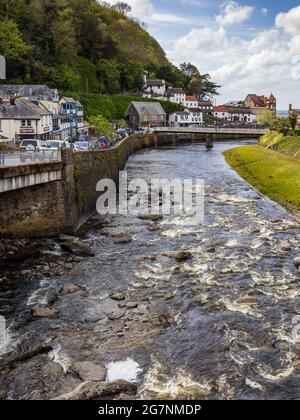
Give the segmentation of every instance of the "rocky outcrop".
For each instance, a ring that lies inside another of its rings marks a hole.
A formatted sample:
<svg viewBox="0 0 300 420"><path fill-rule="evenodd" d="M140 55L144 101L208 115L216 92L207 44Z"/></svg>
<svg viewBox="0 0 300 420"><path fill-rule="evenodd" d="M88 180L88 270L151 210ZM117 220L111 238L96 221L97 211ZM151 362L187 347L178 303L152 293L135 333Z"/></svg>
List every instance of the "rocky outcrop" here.
<svg viewBox="0 0 300 420"><path fill-rule="evenodd" d="M77 362L72 366L72 370L84 381L99 382L105 381L107 372L105 367L96 364L88 361L84 361L82 362Z"/></svg>
<svg viewBox="0 0 300 420"><path fill-rule="evenodd" d="M122 394L131 395L135 395L136 391L136 386L126 381L122 380L110 382L90 382L88 381L81 384L69 393L65 394L53 399L56 400L95 400L100 399L106 397L111 397Z"/></svg>

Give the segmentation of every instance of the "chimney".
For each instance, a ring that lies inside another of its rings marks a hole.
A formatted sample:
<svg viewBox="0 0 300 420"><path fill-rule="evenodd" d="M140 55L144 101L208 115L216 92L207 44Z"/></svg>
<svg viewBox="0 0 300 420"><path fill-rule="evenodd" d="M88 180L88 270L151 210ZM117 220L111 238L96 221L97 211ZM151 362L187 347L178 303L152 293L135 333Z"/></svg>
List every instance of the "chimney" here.
<svg viewBox="0 0 300 420"><path fill-rule="evenodd" d="M291 114L292 110L292 104L289 104L289 114Z"/></svg>

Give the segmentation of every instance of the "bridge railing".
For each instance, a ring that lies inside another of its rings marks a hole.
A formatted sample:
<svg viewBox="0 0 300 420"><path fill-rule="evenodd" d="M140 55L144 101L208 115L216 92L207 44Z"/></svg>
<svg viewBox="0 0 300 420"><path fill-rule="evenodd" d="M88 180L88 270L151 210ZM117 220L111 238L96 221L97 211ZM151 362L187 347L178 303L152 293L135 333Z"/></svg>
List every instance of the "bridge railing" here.
<svg viewBox="0 0 300 420"><path fill-rule="evenodd" d="M46 151L32 152L0 153L0 168L17 166L26 165L46 163L56 162L57 161L61 161L61 150L56 150L50 151L44 150Z"/></svg>
<svg viewBox="0 0 300 420"><path fill-rule="evenodd" d="M183 133L192 133L215 134L225 134L252 135L250 134L257 135L262 135L266 133L267 129L247 128L211 128L199 127L195 128L191 127L163 127L159 128L155 128L151 130L154 132L160 132Z"/></svg>

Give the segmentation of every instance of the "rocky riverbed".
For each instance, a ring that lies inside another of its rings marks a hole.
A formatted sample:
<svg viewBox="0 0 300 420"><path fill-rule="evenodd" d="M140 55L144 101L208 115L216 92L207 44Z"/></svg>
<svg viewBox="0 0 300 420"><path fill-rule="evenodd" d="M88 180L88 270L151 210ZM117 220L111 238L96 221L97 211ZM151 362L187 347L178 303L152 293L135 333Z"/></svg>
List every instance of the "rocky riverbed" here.
<svg viewBox="0 0 300 420"><path fill-rule="evenodd" d="M142 152L130 158L127 169L130 177L205 178L205 219L203 224L189 225L184 216L156 218L128 216L94 217L73 237L66 236L40 241L1 241L0 248L2 257L0 271L0 316L5 326L0 343L1 399L35 399L168 398L191 399L195 398L224 399L242 398L299 399L299 375L300 361L298 328L300 312L299 291L300 239L299 224L286 210L260 195L229 168L221 153L230 145L218 144L213 151L207 153L202 144Z"/></svg>

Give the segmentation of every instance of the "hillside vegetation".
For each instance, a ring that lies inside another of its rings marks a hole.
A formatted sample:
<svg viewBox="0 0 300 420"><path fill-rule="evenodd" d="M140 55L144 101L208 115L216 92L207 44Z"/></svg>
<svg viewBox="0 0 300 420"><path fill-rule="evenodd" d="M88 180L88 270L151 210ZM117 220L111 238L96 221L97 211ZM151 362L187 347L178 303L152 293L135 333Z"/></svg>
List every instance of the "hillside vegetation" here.
<svg viewBox="0 0 300 420"><path fill-rule="evenodd" d="M216 94L218 86L211 82L209 74L201 74L195 66L184 62L179 69L169 62L164 51L159 44L146 30L144 24L131 16L130 7L122 2L114 7L97 0L0 0L0 54L5 55L7 62L7 75L9 83L33 83L46 84L64 91L91 93L114 94L124 92L137 92L143 86L143 75L147 74L148 78L163 78L170 84L185 88L187 92L201 96Z"/></svg>
<svg viewBox="0 0 300 420"><path fill-rule="evenodd" d="M119 95L111 95L83 94L79 94L75 92L67 92L64 96L72 96L80 101L84 107L85 116L88 117L99 114L111 121L112 120L119 120L124 118L125 112L132 101L155 101L152 99L145 99L140 97ZM167 101L156 101L160 102L163 108L167 114L182 110L182 108L180 105Z"/></svg>

